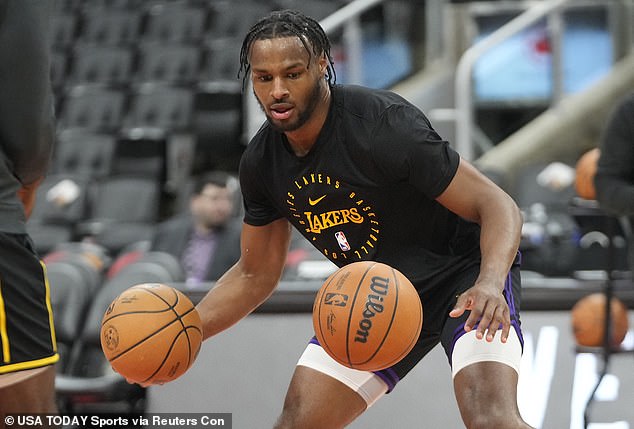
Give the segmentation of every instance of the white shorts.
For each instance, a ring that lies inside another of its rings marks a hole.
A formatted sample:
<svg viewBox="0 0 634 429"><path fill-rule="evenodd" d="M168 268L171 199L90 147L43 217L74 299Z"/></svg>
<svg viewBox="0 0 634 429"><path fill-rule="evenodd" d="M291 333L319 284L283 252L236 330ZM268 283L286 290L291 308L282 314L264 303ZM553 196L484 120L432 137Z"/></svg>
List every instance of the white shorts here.
<svg viewBox="0 0 634 429"><path fill-rule="evenodd" d="M383 379L373 372L351 369L337 362L327 354L319 344L310 343L298 361L297 365L311 368L334 378L343 383L361 396L365 401L368 408L388 392L388 385ZM485 340L478 340L475 336L476 330L466 333L459 338L454 347L452 355L452 376L455 376L458 371L473 363L488 361L496 361L510 366L519 372L522 347L515 329L511 328L507 343L502 343L500 339L500 332L496 334L494 341L490 343Z"/></svg>

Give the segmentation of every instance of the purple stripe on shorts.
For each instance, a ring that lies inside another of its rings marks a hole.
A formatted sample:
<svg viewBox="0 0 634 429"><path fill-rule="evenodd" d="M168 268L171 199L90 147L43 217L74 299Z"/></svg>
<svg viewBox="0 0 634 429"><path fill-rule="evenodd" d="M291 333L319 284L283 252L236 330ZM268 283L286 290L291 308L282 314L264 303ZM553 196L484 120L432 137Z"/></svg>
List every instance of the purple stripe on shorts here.
<svg viewBox="0 0 634 429"><path fill-rule="evenodd" d="M383 370L377 371L372 372L383 380L387 384L388 388L386 393L390 393L394 389L396 385L400 380L400 379L396 372L392 368L388 368Z"/></svg>
<svg viewBox="0 0 634 429"><path fill-rule="evenodd" d="M510 315L514 317L517 313L516 312L515 303L513 298L512 281L512 277L510 271L507 276L507 281L506 279L504 290L507 302L509 306Z"/></svg>
<svg viewBox="0 0 634 429"><path fill-rule="evenodd" d="M504 289L504 294L508 305L511 318L511 324L518 336L520 343L523 349L524 342L519 323L513 316L517 316L513 295L512 284L512 277L510 272L509 272L506 279ZM451 363L451 358L453 354L453 349L458 339L467 332L464 329L464 322L453 332L453 338L449 355L450 365ZM474 325L473 330L478 329L479 321ZM518 258L521 259L521 256L518 252Z"/></svg>
<svg viewBox="0 0 634 429"><path fill-rule="evenodd" d="M389 393L393 390L396 385L400 380L400 378L392 368L388 368L383 370L377 371L372 372L384 381L388 387L387 393ZM309 342L309 344L313 344L317 345L321 347L321 345L315 336Z"/></svg>

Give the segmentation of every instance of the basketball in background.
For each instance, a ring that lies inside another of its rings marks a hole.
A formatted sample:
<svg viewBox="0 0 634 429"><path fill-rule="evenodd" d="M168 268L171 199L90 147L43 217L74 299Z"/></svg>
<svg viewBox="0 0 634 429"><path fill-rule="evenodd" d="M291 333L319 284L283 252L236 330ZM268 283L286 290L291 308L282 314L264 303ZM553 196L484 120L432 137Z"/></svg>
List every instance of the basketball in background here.
<svg viewBox="0 0 634 429"><path fill-rule="evenodd" d="M202 324L199 314L188 297L177 289L161 284L139 284L131 287L123 292L110 304L103 317L101 328L101 347L113 369L129 381L145 385L166 383L180 377L194 362L202 344Z"/></svg>
<svg viewBox="0 0 634 429"><path fill-rule="evenodd" d="M418 339L422 327L423 311L420 299L416 290L409 280L401 273L388 265L371 261L362 261L349 264L339 269L326 280L318 292L313 307L313 323L317 339L325 351L338 362L348 367L360 370L374 371L390 367L402 359L413 347Z"/></svg>
<svg viewBox="0 0 634 429"><path fill-rule="evenodd" d="M577 162L575 169L576 173L575 180L575 189L578 195L582 198L592 200L596 199L596 194L594 182L594 178L597 170L597 165L600 155L600 148L593 148L582 155Z"/></svg>
<svg viewBox="0 0 634 429"><path fill-rule="evenodd" d="M573 333L577 343L582 346L593 347L601 347L604 343L606 306L606 298L604 294L600 293L593 293L582 298L576 302L571 311L572 325ZM628 312L627 308L622 301L613 297L611 301L611 308L610 308L612 324L611 340L610 345L617 346L622 343L628 330Z"/></svg>

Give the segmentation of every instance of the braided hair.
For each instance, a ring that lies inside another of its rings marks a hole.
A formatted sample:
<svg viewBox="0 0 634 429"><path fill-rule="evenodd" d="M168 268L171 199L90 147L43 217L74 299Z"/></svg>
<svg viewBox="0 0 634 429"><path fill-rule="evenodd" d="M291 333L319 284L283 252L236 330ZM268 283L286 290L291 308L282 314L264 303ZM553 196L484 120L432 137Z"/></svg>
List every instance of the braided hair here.
<svg viewBox="0 0 634 429"><path fill-rule="evenodd" d="M336 80L336 74L333 60L330 53L330 42L323 29L317 21L297 11L291 10L272 11L253 25L245 37L240 52L240 65L238 77L242 74L243 88L251 67L248 58L251 47L255 41L293 36L297 36L304 46L310 57L324 54L329 62L326 75L328 84L334 84Z"/></svg>

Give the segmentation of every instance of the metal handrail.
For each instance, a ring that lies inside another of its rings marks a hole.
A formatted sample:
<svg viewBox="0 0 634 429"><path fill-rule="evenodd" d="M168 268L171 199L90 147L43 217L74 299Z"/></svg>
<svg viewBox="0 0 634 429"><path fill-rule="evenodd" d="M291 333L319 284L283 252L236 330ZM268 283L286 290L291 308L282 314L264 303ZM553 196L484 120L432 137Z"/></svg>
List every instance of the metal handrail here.
<svg viewBox="0 0 634 429"><path fill-rule="evenodd" d="M355 0L320 21L320 25L329 36L341 28L343 28L343 41L347 55L349 59L347 71L350 81L359 83L363 81L362 55L362 35L360 19L360 15L376 5L384 2L384 0Z"/></svg>
<svg viewBox="0 0 634 429"><path fill-rule="evenodd" d="M347 25L350 19L360 17L358 16L372 7L384 2L384 0L354 0L345 6L320 21L320 24L327 34L331 34L342 26Z"/></svg>
<svg viewBox="0 0 634 429"><path fill-rule="evenodd" d="M456 149L465 159L472 160L473 156L473 147L471 143L471 138L473 131L472 85L471 78L473 68L477 60L486 52L500 43L524 30L570 1L571 0L549 0L535 5L466 50L457 65L455 83L455 107L456 129Z"/></svg>

